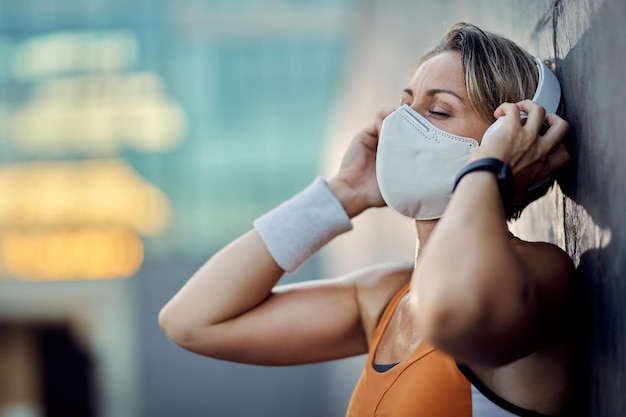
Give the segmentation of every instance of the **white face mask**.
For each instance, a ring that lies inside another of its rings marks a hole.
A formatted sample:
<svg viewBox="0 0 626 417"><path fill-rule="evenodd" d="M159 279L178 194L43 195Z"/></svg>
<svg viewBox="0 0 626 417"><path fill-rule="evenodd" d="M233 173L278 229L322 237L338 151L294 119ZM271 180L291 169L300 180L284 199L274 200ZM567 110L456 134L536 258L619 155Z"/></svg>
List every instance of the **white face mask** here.
<svg viewBox="0 0 626 417"><path fill-rule="evenodd" d="M456 174L467 162L471 153L479 144L476 140L450 134L439 129L407 105L403 105L384 119L378 142L376 169L377 180L382 196L389 207L402 215L419 220L437 219L441 217L451 197Z"/></svg>

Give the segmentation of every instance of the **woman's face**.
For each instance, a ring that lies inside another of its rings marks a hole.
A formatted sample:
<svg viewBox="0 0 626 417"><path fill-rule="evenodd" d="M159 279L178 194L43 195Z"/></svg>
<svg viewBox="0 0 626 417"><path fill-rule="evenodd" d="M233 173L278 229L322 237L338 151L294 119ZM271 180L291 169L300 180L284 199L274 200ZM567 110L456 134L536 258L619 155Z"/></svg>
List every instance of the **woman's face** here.
<svg viewBox="0 0 626 417"><path fill-rule="evenodd" d="M419 66L402 95L401 104L408 105L438 128L444 131L455 135L472 138L480 142L485 131L489 127L489 123L485 122L473 111L466 93L463 71L460 54L455 51L447 51L432 57Z"/></svg>

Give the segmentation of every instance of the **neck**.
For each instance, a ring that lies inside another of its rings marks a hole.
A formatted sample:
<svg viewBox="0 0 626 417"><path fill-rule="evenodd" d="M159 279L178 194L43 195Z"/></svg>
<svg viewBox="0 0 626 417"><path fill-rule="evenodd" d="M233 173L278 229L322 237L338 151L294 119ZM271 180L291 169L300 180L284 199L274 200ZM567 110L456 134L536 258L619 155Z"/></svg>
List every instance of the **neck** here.
<svg viewBox="0 0 626 417"><path fill-rule="evenodd" d="M438 221L439 220L415 220L417 235L416 259L420 249L422 247L423 247L429 238L434 228Z"/></svg>

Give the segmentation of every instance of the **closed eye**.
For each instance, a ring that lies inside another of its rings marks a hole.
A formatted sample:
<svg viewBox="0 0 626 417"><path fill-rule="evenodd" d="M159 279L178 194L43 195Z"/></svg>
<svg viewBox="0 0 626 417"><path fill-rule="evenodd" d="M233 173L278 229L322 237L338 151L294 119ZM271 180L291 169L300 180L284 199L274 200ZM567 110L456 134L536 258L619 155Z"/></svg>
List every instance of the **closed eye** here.
<svg viewBox="0 0 626 417"><path fill-rule="evenodd" d="M428 110L428 114L439 117L449 117L449 114L441 112L435 111Z"/></svg>

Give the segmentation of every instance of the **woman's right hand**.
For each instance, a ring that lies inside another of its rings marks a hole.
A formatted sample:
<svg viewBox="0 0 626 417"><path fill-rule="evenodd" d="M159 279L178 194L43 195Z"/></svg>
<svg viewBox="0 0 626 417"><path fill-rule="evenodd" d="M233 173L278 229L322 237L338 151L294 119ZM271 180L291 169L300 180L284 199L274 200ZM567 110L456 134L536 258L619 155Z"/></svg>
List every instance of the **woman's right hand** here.
<svg viewBox="0 0 626 417"><path fill-rule="evenodd" d="M333 192L341 202L346 212L352 218L370 207L383 207L385 203L379 189L376 177L376 152L383 119L396 109L384 109L378 113L373 123L357 134L351 142L343 157L338 173L327 182Z"/></svg>

